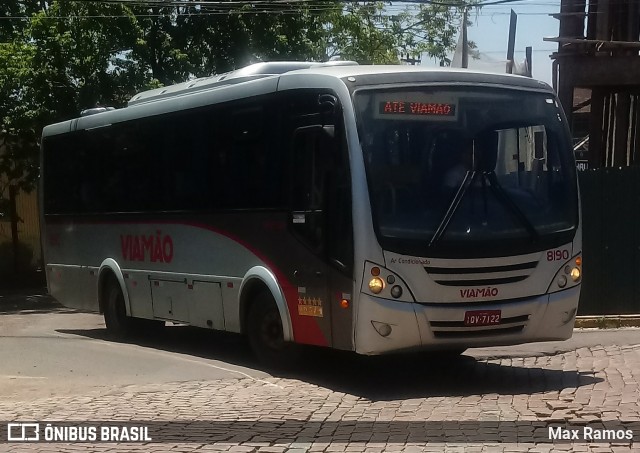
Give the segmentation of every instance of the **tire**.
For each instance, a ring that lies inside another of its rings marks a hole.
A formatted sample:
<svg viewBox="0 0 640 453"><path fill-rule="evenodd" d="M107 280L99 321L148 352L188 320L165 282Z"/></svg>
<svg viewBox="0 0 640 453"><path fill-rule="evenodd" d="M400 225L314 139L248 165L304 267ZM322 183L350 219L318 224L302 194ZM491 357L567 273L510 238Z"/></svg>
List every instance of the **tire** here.
<svg viewBox="0 0 640 453"><path fill-rule="evenodd" d="M433 351L431 354L434 359L443 360L455 360L461 356L468 348L453 348L451 349L441 350L437 351Z"/></svg>
<svg viewBox="0 0 640 453"><path fill-rule="evenodd" d="M290 367L297 355L297 349L294 344L284 341L282 323L278 309L275 303L269 294L265 293L260 293L254 300L250 307L247 322L248 336L251 347L260 362L268 367L281 369Z"/></svg>
<svg viewBox="0 0 640 453"><path fill-rule="evenodd" d="M164 321L148 319L134 318L129 318L132 324L132 330L134 334L147 337L156 337L161 335L164 333L165 325Z"/></svg>
<svg viewBox="0 0 640 453"><path fill-rule="evenodd" d="M131 335L134 330L134 320L127 316L123 293L115 278L112 278L107 284L104 294L105 299L104 304L104 316L106 328L109 335L116 338L125 338Z"/></svg>

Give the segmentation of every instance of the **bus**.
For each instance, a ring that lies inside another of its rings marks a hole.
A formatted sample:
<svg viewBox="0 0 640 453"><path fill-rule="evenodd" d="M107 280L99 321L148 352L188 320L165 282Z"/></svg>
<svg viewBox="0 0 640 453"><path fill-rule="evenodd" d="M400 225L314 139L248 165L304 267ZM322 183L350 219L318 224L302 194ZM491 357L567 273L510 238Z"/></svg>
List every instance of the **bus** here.
<svg viewBox="0 0 640 453"><path fill-rule="evenodd" d="M322 346L369 355L416 350L460 353L467 348L567 339L572 336L582 277L580 206L575 164L567 122L556 95L547 84L526 77L437 68L294 62L271 62L249 66L237 71L136 94L124 108L108 110L47 126L42 135L41 211L47 282L50 294L67 307L103 313L107 331L119 336L135 333L172 322L247 335L257 356L275 362L298 344Z"/></svg>

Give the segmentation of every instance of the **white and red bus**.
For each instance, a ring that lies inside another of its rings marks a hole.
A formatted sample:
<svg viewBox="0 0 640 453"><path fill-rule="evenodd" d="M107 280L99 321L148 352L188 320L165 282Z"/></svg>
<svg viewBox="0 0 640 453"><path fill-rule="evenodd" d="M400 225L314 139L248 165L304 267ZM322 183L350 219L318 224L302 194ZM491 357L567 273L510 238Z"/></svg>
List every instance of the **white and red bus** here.
<svg viewBox="0 0 640 453"><path fill-rule="evenodd" d="M472 347L567 339L572 335L581 283L581 231L578 188L570 138L564 114L552 89L544 83L518 76L402 66L331 65L281 62L256 64L235 72L141 93L123 108L90 115L48 126L43 131L41 197L44 252L49 292L64 305L104 313L107 329L121 335L169 321L246 334L258 355L274 360L293 343L317 345L370 354L416 349L459 351Z"/></svg>

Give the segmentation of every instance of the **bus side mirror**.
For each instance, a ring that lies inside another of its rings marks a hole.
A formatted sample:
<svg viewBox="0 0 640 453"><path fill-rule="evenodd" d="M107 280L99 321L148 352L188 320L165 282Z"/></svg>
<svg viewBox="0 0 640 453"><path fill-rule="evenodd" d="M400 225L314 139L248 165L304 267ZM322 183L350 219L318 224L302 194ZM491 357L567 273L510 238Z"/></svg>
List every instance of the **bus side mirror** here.
<svg viewBox="0 0 640 453"><path fill-rule="evenodd" d="M332 139L335 138L335 126L331 125L325 125L323 126L322 127L322 131L324 135L328 138Z"/></svg>
<svg viewBox="0 0 640 453"><path fill-rule="evenodd" d="M338 101L337 97L331 94L320 94L318 97L318 104L320 108L320 112L324 114L331 114L335 113L336 108Z"/></svg>
<svg viewBox="0 0 640 453"><path fill-rule="evenodd" d="M331 94L320 94L317 101L318 103L318 111L320 114L322 124L333 124L335 121L335 116L337 111L338 101L337 97Z"/></svg>
<svg viewBox="0 0 640 453"><path fill-rule="evenodd" d="M311 136L315 135L316 136L325 139L333 140L335 137L335 125L312 125L310 126L304 126L299 128L295 130L293 136L294 140L304 135Z"/></svg>

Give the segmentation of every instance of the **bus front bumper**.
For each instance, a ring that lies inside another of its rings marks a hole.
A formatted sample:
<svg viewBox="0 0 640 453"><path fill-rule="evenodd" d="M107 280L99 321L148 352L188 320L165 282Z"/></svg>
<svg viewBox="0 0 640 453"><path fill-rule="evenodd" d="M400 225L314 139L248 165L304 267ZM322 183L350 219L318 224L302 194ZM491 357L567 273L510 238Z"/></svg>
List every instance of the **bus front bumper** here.
<svg viewBox="0 0 640 453"><path fill-rule="evenodd" d="M407 303L360 294L355 335L355 349L358 353L372 355L398 351L421 349L430 350L456 349L505 345L542 341L565 340L572 336L580 290L579 285L567 290L518 301L498 301L481 305L437 303L431 304ZM472 311L490 311L495 314L499 309L501 318L499 325L471 326L465 325L465 313Z"/></svg>

